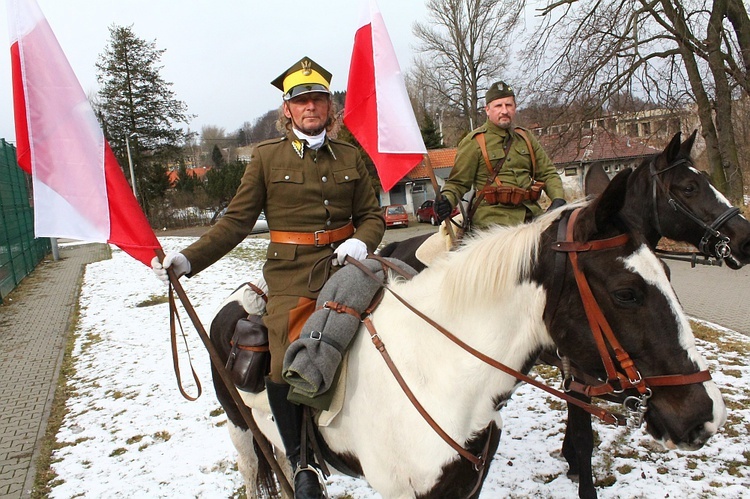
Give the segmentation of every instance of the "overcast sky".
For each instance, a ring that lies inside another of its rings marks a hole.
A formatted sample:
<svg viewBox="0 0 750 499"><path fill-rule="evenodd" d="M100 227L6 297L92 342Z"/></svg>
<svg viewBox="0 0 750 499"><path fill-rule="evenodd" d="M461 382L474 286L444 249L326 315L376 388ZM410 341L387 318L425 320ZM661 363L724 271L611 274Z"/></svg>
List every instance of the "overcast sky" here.
<svg viewBox="0 0 750 499"><path fill-rule="evenodd" d="M37 0L86 94L98 91L95 63L109 42L109 25L132 26L138 38L156 42L157 49L167 49L162 58L162 77L172 84L177 98L186 103L190 114L197 115L190 124L191 130L198 131L206 124L225 128L228 133L237 130L246 120L251 122L281 103L281 93L269 82L304 56L308 56L333 73L332 90L345 90L354 35L365 0L285 0L280 2L265 0L96 0ZM412 65L417 41L411 30L414 21L424 20L427 13L424 0L377 0L403 72ZM6 49L0 51L0 137L15 143L13 119L7 7L0 9L0 39L5 41Z"/></svg>

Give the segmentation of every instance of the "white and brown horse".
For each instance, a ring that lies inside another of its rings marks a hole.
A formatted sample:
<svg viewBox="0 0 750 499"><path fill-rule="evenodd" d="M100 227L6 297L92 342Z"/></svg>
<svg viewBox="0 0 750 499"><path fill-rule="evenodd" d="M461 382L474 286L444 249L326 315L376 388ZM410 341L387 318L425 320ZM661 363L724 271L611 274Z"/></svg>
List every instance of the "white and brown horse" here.
<svg viewBox="0 0 750 499"><path fill-rule="evenodd" d="M558 225L567 222L573 207L548 214L529 224L511 228L499 227L475 235L457 251L448 253L409 282L397 277L388 282L389 289L464 342L494 361L520 371L528 371L542 350L555 347L591 375L607 379L607 364L616 366L617 374L636 381L638 392L650 394L645 414L646 430L655 438L675 448L694 449L701 447L725 422L726 408L715 384L702 375L707 365L696 349L690 327L659 260L638 233L629 233L618 217L626 195L627 177L611 183L604 194L580 210L566 242L558 241ZM385 498L477 497L491 457L477 467L439 436L409 401L363 328L350 346L343 409L320 433L327 447ZM388 292L371 317L374 328L415 397L445 433L472 456L482 455L483 449L496 447L501 420L499 409L512 394L518 381L465 351L403 305L394 295ZM240 455L240 468L248 483L248 495L256 489L258 457L252 449L252 437L232 415L232 401L218 397L230 418L230 432ZM585 303L594 301L612 332L608 344L634 361L630 368L611 360L606 348L600 349L589 325ZM276 446L281 445L263 393L245 397L263 431ZM581 274L576 277L568 264L562 273L555 273L557 253L574 254ZM690 380L675 386L654 381L663 377L686 377ZM561 298L552 306L547 298L551 289L561 289ZM591 291L591 298L582 299L579 289L581 277ZM214 321L222 322L222 311Z"/></svg>
<svg viewBox="0 0 750 499"><path fill-rule="evenodd" d="M700 250L702 255L722 260L731 268L739 268L750 262L750 223L711 183L708 176L696 169L692 162L691 153L696 136L694 131L685 141L681 141L681 133L676 133L663 151L646 159L634 171L626 170L618 174L627 178L626 198L619 217L632 229L643 234L648 245L654 250L662 237L690 243ZM591 462L593 438L590 415L578 407L570 405L563 449L563 454L570 466L568 475L579 480L579 498L591 499L597 496L593 481ZM402 260L421 271L425 266L413 255L429 234L389 244L381 250L380 255ZM588 196L600 195L610 183L610 179L598 163L589 168L585 180L585 191Z"/></svg>

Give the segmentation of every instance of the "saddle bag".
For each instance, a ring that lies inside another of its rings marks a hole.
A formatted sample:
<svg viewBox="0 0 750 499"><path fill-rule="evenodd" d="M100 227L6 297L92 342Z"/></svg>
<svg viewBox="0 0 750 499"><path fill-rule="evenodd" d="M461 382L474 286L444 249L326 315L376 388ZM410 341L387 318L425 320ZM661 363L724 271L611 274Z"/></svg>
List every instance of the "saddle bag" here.
<svg viewBox="0 0 750 499"><path fill-rule="evenodd" d="M242 318L238 321L230 344L231 348L226 366L236 387L241 390L253 393L260 393L265 387L264 379L270 372L270 355L267 329L262 320L261 315L251 315L246 318Z"/></svg>

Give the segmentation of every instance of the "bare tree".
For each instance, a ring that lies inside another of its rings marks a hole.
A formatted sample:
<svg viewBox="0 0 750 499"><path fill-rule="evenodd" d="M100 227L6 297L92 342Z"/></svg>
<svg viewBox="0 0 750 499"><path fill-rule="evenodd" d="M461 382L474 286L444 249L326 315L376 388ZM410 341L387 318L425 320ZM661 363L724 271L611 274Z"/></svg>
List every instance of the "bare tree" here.
<svg viewBox="0 0 750 499"><path fill-rule="evenodd" d="M624 93L637 96L647 105L676 106L691 102L696 105L706 146L709 171L715 184L735 202L741 201L744 187L731 118L734 99L749 90L748 65L750 58L750 22L742 0L699 0L683 2L671 0L620 0L609 2L590 0L553 0L540 10L541 23L530 38L523 56L537 92L552 94L565 105L584 102L582 119L591 118L617 101L616 97Z"/></svg>
<svg viewBox="0 0 750 499"><path fill-rule="evenodd" d="M413 25L413 33L421 42L418 48L422 55L415 61L413 78L422 89L429 90L433 103L424 107L431 113L446 110L454 111L460 117L466 132L476 126L479 120L480 101L486 88L496 79L508 65L508 54L512 39L510 35L519 21L524 0L427 0L428 20L422 23L418 22Z"/></svg>

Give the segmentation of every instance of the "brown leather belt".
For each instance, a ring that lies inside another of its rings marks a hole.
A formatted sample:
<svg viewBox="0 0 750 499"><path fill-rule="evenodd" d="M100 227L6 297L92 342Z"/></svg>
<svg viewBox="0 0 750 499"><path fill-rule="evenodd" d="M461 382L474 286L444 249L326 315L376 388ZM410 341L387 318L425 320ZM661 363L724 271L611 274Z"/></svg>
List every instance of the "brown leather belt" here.
<svg viewBox="0 0 750 499"><path fill-rule="evenodd" d="M327 245L347 239L354 234L354 227L352 221L345 225L346 226L331 230L321 230L313 232L298 232L280 231L270 230L270 240L275 243L305 245L309 245L318 247Z"/></svg>

